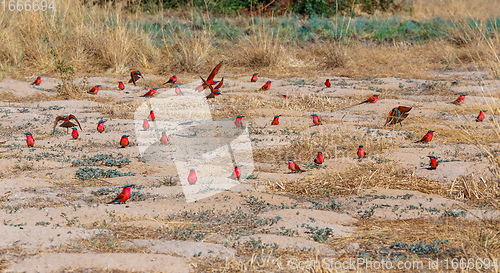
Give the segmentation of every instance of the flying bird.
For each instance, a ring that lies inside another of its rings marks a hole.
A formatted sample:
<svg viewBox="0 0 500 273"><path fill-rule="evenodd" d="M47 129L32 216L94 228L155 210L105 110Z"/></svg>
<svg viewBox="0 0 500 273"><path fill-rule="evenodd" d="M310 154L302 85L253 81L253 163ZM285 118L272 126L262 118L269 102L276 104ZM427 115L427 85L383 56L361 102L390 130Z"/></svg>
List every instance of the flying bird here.
<svg viewBox="0 0 500 273"><path fill-rule="evenodd" d="M95 95L98 93L100 86L101 85L97 85L95 86L87 92L87 93Z"/></svg>
<svg viewBox="0 0 500 273"><path fill-rule="evenodd" d="M429 169L435 170L437 168L438 164L437 160L435 156L426 156L429 157L430 161L430 165Z"/></svg>
<svg viewBox="0 0 500 273"><path fill-rule="evenodd" d="M488 110L481 110L479 114L476 119L476 122L481 122L483 121L485 117L485 112Z"/></svg>
<svg viewBox="0 0 500 273"><path fill-rule="evenodd" d="M461 105L464 104L465 100L465 96L467 95L464 94L462 94L454 101L450 103L457 105Z"/></svg>
<svg viewBox="0 0 500 273"><path fill-rule="evenodd" d="M317 126L317 125L321 125L322 123L319 118L317 114L313 114L311 115L313 118L313 124Z"/></svg>
<svg viewBox="0 0 500 273"><path fill-rule="evenodd" d="M78 131L76 127L73 127L72 130L72 135L73 139L78 139L79 135Z"/></svg>
<svg viewBox="0 0 500 273"><path fill-rule="evenodd" d="M29 132L25 133L25 134L27 138L27 146L29 147L33 147L34 145L34 139L31 133Z"/></svg>
<svg viewBox="0 0 500 273"><path fill-rule="evenodd" d="M329 79L326 79L325 84L326 87L331 87L331 84Z"/></svg>
<svg viewBox="0 0 500 273"><path fill-rule="evenodd" d="M100 120L98 123L97 127L97 131L101 133L105 130L104 123L105 121L104 120Z"/></svg>
<svg viewBox="0 0 500 273"><path fill-rule="evenodd" d="M174 76L171 76L167 82L164 84L171 83L175 83L177 80L178 79L176 75L172 75Z"/></svg>
<svg viewBox="0 0 500 273"><path fill-rule="evenodd" d="M240 179L241 173L240 165L236 165L235 168L235 169L232 175L231 176L232 179Z"/></svg>
<svg viewBox="0 0 500 273"><path fill-rule="evenodd" d="M315 157L314 163L320 165L324 162L324 160L323 155L321 151L319 151L316 158Z"/></svg>
<svg viewBox="0 0 500 273"><path fill-rule="evenodd" d="M121 148L125 148L129 144L128 135L124 135L121 137L120 144L123 147Z"/></svg>
<svg viewBox="0 0 500 273"><path fill-rule="evenodd" d="M37 86L41 84L42 80L41 81L41 77L37 77L33 83L30 85L37 85Z"/></svg>
<svg viewBox="0 0 500 273"><path fill-rule="evenodd" d="M235 123L236 127L242 127L243 123L242 125L242 118L245 116L239 115L236 117Z"/></svg>
<svg viewBox="0 0 500 273"><path fill-rule="evenodd" d="M197 181L197 176L195 170L196 169L190 169L190 172L188 176L188 183L192 185L194 185Z"/></svg>
<svg viewBox="0 0 500 273"><path fill-rule="evenodd" d="M258 73L254 73L252 77L251 78L251 82L256 82L258 78Z"/></svg>
<svg viewBox="0 0 500 273"><path fill-rule="evenodd" d="M279 123L279 117L282 115L275 115L273 120L271 124L272 125L278 125Z"/></svg>
<svg viewBox="0 0 500 273"><path fill-rule="evenodd" d="M157 88L153 88L148 91L148 92L141 96L142 97L151 97L157 92Z"/></svg>
<svg viewBox="0 0 500 273"><path fill-rule="evenodd" d="M423 142L427 143L431 141L433 137L433 132L434 132L433 130L429 130L426 134L426 135L423 136L421 140L417 141L415 141L415 143L422 142Z"/></svg>
<svg viewBox="0 0 500 273"><path fill-rule="evenodd" d="M141 73L137 70L138 71L132 71L131 74L131 78L128 83L134 83L132 84L136 85L136 81L138 81L142 76L143 80L144 78Z"/></svg>
<svg viewBox="0 0 500 273"><path fill-rule="evenodd" d="M376 103L378 101L378 97L379 95L377 94L375 94L373 95L366 100L360 103L360 104L369 103Z"/></svg>
<svg viewBox="0 0 500 273"><path fill-rule="evenodd" d="M214 84L218 82L213 80L221 67L223 62L221 61L218 65L214 67L214 68L206 80L206 82L204 79L202 85L198 86L195 90L200 92L204 90L209 86L213 85Z"/></svg>
<svg viewBox="0 0 500 273"><path fill-rule="evenodd" d="M271 81L267 81L259 90L268 90L271 86Z"/></svg>
<svg viewBox="0 0 500 273"><path fill-rule="evenodd" d="M61 127L66 128L68 132L68 129L74 127L78 124L81 130L82 129L80 124L76 117L73 115L71 114L67 116L60 116L56 117L56 118L53 130L55 130L56 127L59 121L61 120L64 122L59 125L59 127ZM69 120L73 119L78 123L76 124L75 124Z"/></svg>
<svg viewBox="0 0 500 273"><path fill-rule="evenodd" d="M122 192L113 200L107 203L108 204L123 204L129 199L131 195L130 191L131 187L134 187L134 185L130 185L128 184L124 186Z"/></svg>
<svg viewBox="0 0 500 273"><path fill-rule="evenodd" d="M168 139L165 130L164 132L163 130L162 135L160 139L160 143L164 145L168 143Z"/></svg>
<svg viewBox="0 0 500 273"><path fill-rule="evenodd" d="M365 158L367 154L366 153L364 150L363 144L362 146L361 144L358 148L357 154L358 156L358 158Z"/></svg>
<svg viewBox="0 0 500 273"><path fill-rule="evenodd" d="M400 123L410 114L408 113L412 108L413 107L400 106L396 108L393 108L389 113L385 123L384 126L388 125L392 125Z"/></svg>
<svg viewBox="0 0 500 273"><path fill-rule="evenodd" d="M124 90L125 88L125 87L122 81L119 81L118 83L118 87L120 90Z"/></svg>
<svg viewBox="0 0 500 273"><path fill-rule="evenodd" d="M292 160L294 159L289 159L288 164L288 168L293 172L305 172L304 170L300 169L300 167Z"/></svg>
<svg viewBox="0 0 500 273"><path fill-rule="evenodd" d="M205 85L209 87L211 91L209 95L206 96L207 99L214 98L222 93L217 89L221 87L223 83L223 78L215 88L204 79L200 76L200 77Z"/></svg>

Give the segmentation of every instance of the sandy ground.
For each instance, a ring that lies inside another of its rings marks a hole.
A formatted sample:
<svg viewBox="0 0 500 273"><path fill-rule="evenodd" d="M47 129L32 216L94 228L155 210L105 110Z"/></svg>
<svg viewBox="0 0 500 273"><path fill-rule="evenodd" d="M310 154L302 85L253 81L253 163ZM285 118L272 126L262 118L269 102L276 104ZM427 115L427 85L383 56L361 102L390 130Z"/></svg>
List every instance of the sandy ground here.
<svg viewBox="0 0 500 273"><path fill-rule="evenodd" d="M224 116L233 119L239 112L245 115L244 121L248 126L253 150L288 148L294 136L282 130L292 130L304 135L316 133L323 134L350 133L354 139L339 144L336 154L326 154L325 168L307 168L303 174L289 173L286 158L271 160L256 160L253 172L258 178L244 179L211 196L192 202L186 202L186 177L182 176L175 186L163 182L169 179L178 180L178 166L172 161L155 162L141 157L139 148L142 140L137 139L136 123L107 110L121 103L148 103L149 98L138 97L163 80L150 74L136 86L128 84L123 92L117 89L117 79L93 77L87 80L102 87L96 97L110 100L59 100L55 91L57 80L44 77L41 85L33 88L29 78L23 81L5 79L0 83L0 91L8 91L20 98L35 95L39 92L53 97L53 100L38 102L0 102L0 141L6 141L0 148L0 222L0 268L8 272L49 272L79 269L170 272L198 272L197 266L205 259L238 259L238 248L258 240L260 244L291 250L304 249L332 257L359 247L353 244L349 249L335 249L328 244L311 239L310 227L333 230L329 237L336 238L356 233L356 223L369 212L371 219L385 220L422 218L429 219L441 217L444 209L459 211L467 204L440 196L413 191L361 187L356 194L329 198L343 206L333 212L312 207L311 198L270 192L267 185L287 181L299 181L305 177L325 173L333 175L367 164L375 164L382 159L392 160L396 166L414 171L415 176L450 184L459 176L474 173L488 175L489 163L478 147L458 141L451 128L464 123L478 130L493 130L494 126L488 117L483 123L472 123L480 109L489 109L489 104L497 103L500 81L486 80L483 86L476 81L481 75L451 72L438 74L436 78L444 91L425 88L426 81L395 78L371 79L353 79L324 76L313 79L272 79L272 88L267 91L257 91L268 79L262 76L257 83L250 83L248 78L233 78L226 74L221 97L250 100L257 98L264 103L241 109L225 103L210 105L214 117ZM226 211L225 218L231 212L252 211L251 219L268 219L272 223L248 229L246 234L228 230L212 231L199 240L193 235L180 236L197 218L175 218L185 212L200 212L205 210ZM91 167L136 173L130 176L83 180L74 175L82 167L72 162L99 154L110 154L117 158L128 158L131 162L120 167L101 164ZM62 128L51 134L56 115L75 114L82 126L79 139L75 140ZM402 126L383 127L387 113L401 104L414 107ZM342 107L311 110L305 105L303 111L292 99L311 95L323 96L323 102L303 101L312 104L338 102ZM132 192L142 197L120 205L107 205L119 192L124 184L138 185ZM490 219L498 216L499 211L478 209L464 217ZM200 84L197 79L180 79L179 87L187 94L196 94L192 89ZM356 104L376 93L378 89L393 90L379 93L381 99L375 104ZM427 144L413 143L431 129L436 131L433 142ZM158 98L175 97L173 86L162 86L157 93ZM362 161L354 158L358 144L364 144L370 156ZM427 155L437 155L441 160L438 170L429 170ZM448 104L461 93L467 94L465 105L457 106ZM27 148L24 134L28 130L35 137L35 147ZM312 127L310 115L314 112L322 118L324 125ZM130 135L131 146L120 149L119 140L123 134ZM152 236L134 237L133 229L151 231ZM106 119L104 134L96 131L97 121ZM387 147L377 152L369 151L378 144L383 138ZM281 114L280 124L272 128L269 124L276 114ZM311 152L309 162L296 160L300 167L310 163L316 154ZM324 88L324 78L331 78L332 88ZM460 84L452 86L451 82L458 80ZM281 109L273 108L277 103Z"/></svg>

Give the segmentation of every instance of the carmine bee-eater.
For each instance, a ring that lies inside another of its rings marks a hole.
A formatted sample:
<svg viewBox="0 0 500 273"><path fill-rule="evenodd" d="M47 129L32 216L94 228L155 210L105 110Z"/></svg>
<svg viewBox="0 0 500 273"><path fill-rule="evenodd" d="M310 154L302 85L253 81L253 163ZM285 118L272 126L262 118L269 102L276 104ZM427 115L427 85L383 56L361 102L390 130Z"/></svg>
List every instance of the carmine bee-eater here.
<svg viewBox="0 0 500 273"><path fill-rule="evenodd" d="M148 91L148 92L141 96L142 97L151 97L157 92L157 88L153 88Z"/></svg>
<svg viewBox="0 0 500 273"><path fill-rule="evenodd" d="M314 163L320 165L324 162L324 160L323 155L321 151L319 151L317 155L317 158L315 158Z"/></svg>
<svg viewBox="0 0 500 273"><path fill-rule="evenodd" d="M79 135L78 131L76 127L73 127L72 130L72 135L73 139L78 139Z"/></svg>
<svg viewBox="0 0 500 273"><path fill-rule="evenodd" d="M95 86L87 92L90 94L96 95L98 93L100 86L101 85L97 85Z"/></svg>
<svg viewBox="0 0 500 273"><path fill-rule="evenodd" d="M289 159L288 162L288 168L293 172L305 172L304 170L300 169L300 167L292 160L294 159Z"/></svg>
<svg viewBox="0 0 500 273"><path fill-rule="evenodd" d="M331 87L331 84L329 79L326 79L325 84L326 87Z"/></svg>
<svg viewBox="0 0 500 273"><path fill-rule="evenodd" d="M175 90L176 95L183 95L183 93L178 85L177 87L176 85L174 92Z"/></svg>
<svg viewBox="0 0 500 273"><path fill-rule="evenodd" d="M137 70L138 71L132 71L131 74L131 78L128 83L134 83L132 84L136 85L136 81L138 81L142 76L143 80L144 78L141 73Z"/></svg>
<svg viewBox="0 0 500 273"><path fill-rule="evenodd" d="M40 85L42 80L41 81L41 77L37 77L33 83L30 85L38 85L36 86Z"/></svg>
<svg viewBox="0 0 500 273"><path fill-rule="evenodd" d="M160 139L160 143L164 145L168 143L168 139L165 131L163 131Z"/></svg>
<svg viewBox="0 0 500 273"><path fill-rule="evenodd" d="M279 123L279 117L282 115L275 115L273 121L272 120L271 125L278 125Z"/></svg>
<svg viewBox="0 0 500 273"><path fill-rule="evenodd" d="M433 137L433 132L434 132L433 130L429 130L426 134L426 135L423 136L421 140L417 141L415 141L415 143L422 142L423 142L427 143L431 141Z"/></svg>
<svg viewBox="0 0 500 273"><path fill-rule="evenodd" d="M241 173L240 165L237 165L236 164L235 169L232 175L231 176L232 179L240 179Z"/></svg>
<svg viewBox="0 0 500 273"><path fill-rule="evenodd" d="M251 78L251 82L256 82L258 78L258 73L254 73L252 77Z"/></svg>
<svg viewBox="0 0 500 273"><path fill-rule="evenodd" d="M120 90L124 90L125 88L125 87L122 81L119 81L118 83L118 87Z"/></svg>
<svg viewBox="0 0 500 273"><path fill-rule="evenodd" d="M465 100L465 96L467 95L464 94L462 94L454 101L450 103L457 105L461 105L464 104Z"/></svg>
<svg viewBox="0 0 500 273"><path fill-rule="evenodd" d="M148 118L149 120L154 121L155 120L155 116L153 110L151 110L149 115Z"/></svg>
<svg viewBox="0 0 500 273"><path fill-rule="evenodd" d="M123 188L122 192L113 200L107 203L108 204L123 204L129 199L131 195L130 191L131 189L134 185L125 185Z"/></svg>
<svg viewBox="0 0 500 273"><path fill-rule="evenodd" d="M29 147L33 147L34 145L34 139L31 133L29 132L25 133L25 134L27 138L27 146Z"/></svg>
<svg viewBox="0 0 500 273"><path fill-rule="evenodd" d="M60 124L60 127L67 128L67 130L70 128L74 127L77 125L72 122L69 120L74 119L77 123L81 130L82 129L77 118L73 115L71 114L67 116L60 116L56 117L56 118L53 130L55 130L56 127L59 121L61 120L64 122Z"/></svg>
<svg viewBox="0 0 500 273"><path fill-rule="evenodd" d="M398 108L393 108L389 113L385 123L384 126L397 124L402 122L409 114L408 112L412 109L412 107L400 106L396 107Z"/></svg>
<svg viewBox="0 0 500 273"><path fill-rule="evenodd" d="M236 127L242 127L243 123L242 125L242 118L245 116L241 115L238 115L236 118L235 123Z"/></svg>
<svg viewBox="0 0 500 273"><path fill-rule="evenodd" d="M212 71L209 75L205 83L205 81L199 86L195 89L196 91L200 92L202 91L210 85L217 83L218 82L213 80L221 67L223 62L221 61Z"/></svg>
<svg viewBox="0 0 500 273"><path fill-rule="evenodd" d="M317 114L313 114L311 115L313 118L313 124L317 126L317 125L321 125L322 123L319 118Z"/></svg>
<svg viewBox="0 0 500 273"><path fill-rule="evenodd" d="M149 123L147 119L144 119L143 124L143 128L144 130L148 130L150 127Z"/></svg>
<svg viewBox="0 0 500 273"><path fill-rule="evenodd" d="M268 90L271 86L271 81L267 81L259 90Z"/></svg>
<svg viewBox="0 0 500 273"><path fill-rule="evenodd" d="M476 122L481 122L483 121L485 117L485 112L488 110L481 110L477 118L476 117Z"/></svg>
<svg viewBox="0 0 500 273"><path fill-rule="evenodd" d="M376 103L378 100L379 95L377 94L375 94L373 95L366 100L360 103L360 104L369 103Z"/></svg>
<svg viewBox="0 0 500 273"><path fill-rule="evenodd" d="M192 185L193 185L197 182L197 178L196 174L195 169L190 169L190 172L188 176L188 183Z"/></svg>
<svg viewBox="0 0 500 273"><path fill-rule="evenodd" d="M289 97L285 94L286 95L282 95L283 98L286 99Z"/></svg>
<svg viewBox="0 0 500 273"><path fill-rule="evenodd" d="M123 147L121 148L125 148L129 144L128 135L124 135L121 137L120 144Z"/></svg>
<svg viewBox="0 0 500 273"><path fill-rule="evenodd" d="M221 93L218 89L222 86L223 82L223 78L220 82L215 88L204 79L200 76L200 77L205 85L210 88L211 91L210 94L205 97L208 99L215 98L215 96L217 96L221 94Z"/></svg>
<svg viewBox="0 0 500 273"><path fill-rule="evenodd" d="M101 133L105 130L104 123L105 121L104 120L100 120L98 123L97 127L97 131Z"/></svg>
<svg viewBox="0 0 500 273"><path fill-rule="evenodd" d="M438 164L437 160L435 156L428 156L430 159L430 167L429 169L435 170L437 168Z"/></svg>
<svg viewBox="0 0 500 273"><path fill-rule="evenodd" d="M167 82L164 84L171 83L175 83L177 81L177 77L178 76L174 75L172 76L171 76Z"/></svg>
<svg viewBox="0 0 500 273"><path fill-rule="evenodd" d="M358 158L365 158L366 156L366 154L364 150L363 145L360 145L358 149L357 154Z"/></svg>

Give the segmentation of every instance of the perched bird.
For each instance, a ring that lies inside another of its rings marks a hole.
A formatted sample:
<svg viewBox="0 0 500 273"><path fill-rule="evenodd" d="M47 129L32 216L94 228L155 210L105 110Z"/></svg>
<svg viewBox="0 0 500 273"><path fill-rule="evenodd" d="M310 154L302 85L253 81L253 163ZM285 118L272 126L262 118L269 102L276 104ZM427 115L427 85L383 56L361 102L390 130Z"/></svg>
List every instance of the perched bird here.
<svg viewBox="0 0 500 273"><path fill-rule="evenodd" d="M180 88L179 86L176 86L174 91L176 91L174 92L178 95L183 95L183 93Z"/></svg>
<svg viewBox="0 0 500 273"><path fill-rule="evenodd" d="M428 156L430 159L430 167L429 169L435 170L437 168L438 164L437 160L435 156Z"/></svg>
<svg viewBox="0 0 500 273"><path fill-rule="evenodd" d="M79 135L78 131L76 127L73 127L72 130L72 135L73 139L78 139Z"/></svg>
<svg viewBox="0 0 500 273"><path fill-rule="evenodd" d="M454 101L450 103L457 105L461 105L464 104L465 100L465 96L467 95L464 94L462 94Z"/></svg>
<svg viewBox="0 0 500 273"><path fill-rule="evenodd" d="M378 101L378 97L379 95L377 94L375 94L373 95L366 100L360 103L360 104L369 103L376 103Z"/></svg>
<svg viewBox="0 0 500 273"><path fill-rule="evenodd" d="M98 123L97 127L97 131L101 133L105 130L104 123L106 121L100 120Z"/></svg>
<svg viewBox="0 0 500 273"><path fill-rule="evenodd" d="M363 145L360 145L357 152L358 158L365 158L366 156L366 154L364 150Z"/></svg>
<svg viewBox="0 0 500 273"><path fill-rule="evenodd" d="M143 128L144 130L148 130L150 127L149 123L147 119L144 119L143 124Z"/></svg>
<svg viewBox="0 0 500 273"><path fill-rule="evenodd" d="M129 144L128 135L124 135L121 137L120 144L123 147L121 148L125 148Z"/></svg>
<svg viewBox="0 0 500 273"><path fill-rule="evenodd" d="M31 133L29 132L25 133L25 134L27 138L27 146L29 147L33 147L34 145L34 139Z"/></svg>
<svg viewBox="0 0 500 273"><path fill-rule="evenodd" d="M326 79L325 84L326 87L331 87L331 84L329 79Z"/></svg>
<svg viewBox="0 0 500 273"><path fill-rule="evenodd" d="M322 123L319 118L317 114L313 114L311 115L313 118L313 124L316 125L321 125Z"/></svg>
<svg viewBox="0 0 500 273"><path fill-rule="evenodd" d="M271 85L271 81L267 81L259 90L267 90L269 89Z"/></svg>
<svg viewBox="0 0 500 273"><path fill-rule="evenodd" d="M323 155L321 151L319 151L317 155L317 158L315 158L314 163L320 165L324 162L324 160Z"/></svg>
<svg viewBox="0 0 500 273"><path fill-rule="evenodd" d="M151 97L157 92L157 88L153 88L148 91L148 92L141 96L142 97Z"/></svg>
<svg viewBox="0 0 500 273"><path fill-rule="evenodd" d="M190 169L190 172L188 176L188 183L192 185L193 185L197 182L197 178L196 174L195 169Z"/></svg>
<svg viewBox="0 0 500 273"><path fill-rule="evenodd" d="M59 127L67 128L68 131L68 129L76 126L77 125L73 123L69 120L74 119L77 123L81 130L82 129L77 119L74 115L71 114L67 116L60 116L56 117L56 118L53 130L55 130L55 129L57 125L60 120L63 120L63 122Z"/></svg>
<svg viewBox="0 0 500 273"><path fill-rule="evenodd" d="M231 176L232 179L240 179L241 173L240 165L236 165L235 168L234 172Z"/></svg>
<svg viewBox="0 0 500 273"><path fill-rule="evenodd" d="M131 195L130 191L131 187L134 187L134 185L130 185L128 184L124 186L122 192L113 200L107 203L108 204L114 203L115 204L123 204L129 199Z"/></svg>
<svg viewBox="0 0 500 273"><path fill-rule="evenodd" d="M205 83L205 80L204 79L202 85L198 86L195 90L200 92L204 90L209 86L214 84L218 82L213 80L221 67L223 62L221 61L212 71L207 78Z"/></svg>
<svg viewBox="0 0 500 273"><path fill-rule="evenodd" d="M242 127L243 123L242 125L242 118L245 116L239 115L236 117L235 123L236 127Z"/></svg>
<svg viewBox="0 0 500 273"><path fill-rule="evenodd" d="M384 126L388 125L392 125L400 123L409 115L408 113L412 108L413 107L400 106L396 108L393 108L389 113L385 123Z"/></svg>
<svg viewBox="0 0 500 273"><path fill-rule="evenodd" d="M41 81L41 77L37 77L33 83L30 85L38 85L36 86L40 85L42 80Z"/></svg>
<svg viewBox="0 0 500 273"><path fill-rule="evenodd" d="M136 81L138 81L142 76L143 80L144 78L141 73L137 70L138 71L132 71L131 74L131 78L128 83L134 83L132 84L136 85Z"/></svg>
<svg viewBox="0 0 500 273"><path fill-rule="evenodd" d="M481 110L477 118L476 117L476 122L481 122L483 121L485 117L485 112L488 110Z"/></svg>
<svg viewBox="0 0 500 273"><path fill-rule="evenodd" d="M426 135L423 136L421 140L417 141L415 141L415 143L422 142L423 142L427 143L431 141L433 137L433 132L434 132L433 130L429 130L426 134Z"/></svg>
<svg viewBox="0 0 500 273"><path fill-rule="evenodd" d="M175 83L177 81L177 77L178 76L174 75L172 76L171 76L167 82L164 84L171 83Z"/></svg>
<svg viewBox="0 0 500 273"><path fill-rule="evenodd" d="M279 123L279 117L282 115L275 115L273 120L271 124L272 125L278 125Z"/></svg>
<svg viewBox="0 0 500 273"><path fill-rule="evenodd" d="M149 115L148 118L149 120L154 121L155 120L155 116L153 110L151 110Z"/></svg>
<svg viewBox="0 0 500 273"><path fill-rule="evenodd" d="M163 130L162 135L160 139L160 143L164 145L168 143L168 139L165 130L164 132Z"/></svg>
<svg viewBox="0 0 500 273"><path fill-rule="evenodd" d="M125 87L122 81L119 81L118 83L118 87L120 90L124 90L125 88Z"/></svg>
<svg viewBox="0 0 500 273"><path fill-rule="evenodd" d="M288 168L293 172L305 172L304 170L300 169L300 167L292 160L294 159L289 159L288 164Z"/></svg>
<svg viewBox="0 0 500 273"><path fill-rule="evenodd" d="M254 73L252 77L251 78L251 82L256 82L258 77L258 73Z"/></svg>
<svg viewBox="0 0 500 273"><path fill-rule="evenodd" d="M95 86L87 92L90 94L96 95L98 93L100 86L101 85L97 85Z"/></svg>
<svg viewBox="0 0 500 273"><path fill-rule="evenodd" d="M286 95L282 95L283 98L286 99L289 97L285 94Z"/></svg>

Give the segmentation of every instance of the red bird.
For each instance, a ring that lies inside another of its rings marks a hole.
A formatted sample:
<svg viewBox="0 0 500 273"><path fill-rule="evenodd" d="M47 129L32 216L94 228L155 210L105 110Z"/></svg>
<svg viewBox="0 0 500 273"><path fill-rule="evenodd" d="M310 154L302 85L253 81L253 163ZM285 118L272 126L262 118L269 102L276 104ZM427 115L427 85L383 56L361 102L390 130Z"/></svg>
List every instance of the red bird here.
<svg viewBox="0 0 500 273"><path fill-rule="evenodd" d="M322 123L319 118L317 114L310 115L313 117L313 124L317 126L317 125L321 125Z"/></svg>
<svg viewBox="0 0 500 273"><path fill-rule="evenodd" d="M331 84L329 79L326 79L325 84L326 87L331 87Z"/></svg>
<svg viewBox="0 0 500 273"><path fill-rule="evenodd" d="M424 142L427 143L431 141L433 137L433 132L434 132L433 130L429 130L426 135L423 136L421 140L414 142L416 143L420 142Z"/></svg>
<svg viewBox="0 0 500 273"><path fill-rule="evenodd" d="M236 118L235 123L236 127L242 127L243 123L242 125L242 117L245 117L241 115L238 115Z"/></svg>
<svg viewBox="0 0 500 273"><path fill-rule="evenodd" d="M153 88L148 91L148 92L141 96L142 97L151 97L157 92L157 88Z"/></svg>
<svg viewBox="0 0 500 273"><path fill-rule="evenodd" d="M125 185L123 188L122 192L113 200L107 203L108 204L114 203L115 204L123 204L129 199L131 195L130 190L134 185Z"/></svg>
<svg viewBox="0 0 500 273"><path fill-rule="evenodd" d="M101 133L105 130L104 126L104 122L106 121L101 120L98 122L97 131Z"/></svg>
<svg viewBox="0 0 500 273"><path fill-rule="evenodd" d="M378 97L379 95L377 94L375 94L373 95L366 100L360 103L360 104L369 103L376 103L378 101Z"/></svg>
<svg viewBox="0 0 500 273"><path fill-rule="evenodd" d="M125 148L129 144L128 135L123 135L120 141L120 145L123 147L121 148Z"/></svg>
<svg viewBox="0 0 500 273"><path fill-rule="evenodd" d="M304 170L300 169L300 167L292 160L294 159L289 159L288 166L289 169L293 172L305 172Z"/></svg>
<svg viewBox="0 0 500 273"><path fill-rule="evenodd" d="M150 127L149 123L147 119L144 119L143 124L143 128L144 130L148 130Z"/></svg>
<svg viewBox="0 0 500 273"><path fill-rule="evenodd" d="M63 123L60 124L60 127L67 128L67 130L72 127L74 127L77 125L72 122L69 120L74 119L77 123L81 130L82 129L80 124L76 117L73 115L71 114L67 116L58 116L55 121L53 130L55 131L55 129L57 125L60 120L63 120Z"/></svg>
<svg viewBox="0 0 500 273"><path fill-rule="evenodd" d="M234 172L231 177L233 179L240 179L241 173L240 165L236 165L235 168Z"/></svg>
<svg viewBox="0 0 500 273"><path fill-rule="evenodd" d="M151 109L150 114L148 118L149 120L154 121L155 120L155 116L153 110L152 111Z"/></svg>
<svg viewBox="0 0 500 273"><path fill-rule="evenodd" d="M321 151L319 151L317 157L314 161L315 164L321 165L324 161L323 155Z"/></svg>
<svg viewBox="0 0 500 273"><path fill-rule="evenodd" d="M437 168L438 164L438 163L435 156L428 156L430 159L430 169L435 170Z"/></svg>
<svg viewBox="0 0 500 273"><path fill-rule="evenodd" d="M96 95L98 93L100 86L101 85L97 85L95 86L91 89L87 92L94 95Z"/></svg>
<svg viewBox="0 0 500 273"><path fill-rule="evenodd" d="M140 72L138 71L132 71L131 74L131 78L128 83L134 83L132 84L136 85L136 81L138 81L142 76L143 80L144 78Z"/></svg>
<svg viewBox="0 0 500 273"><path fill-rule="evenodd" d="M462 94L454 101L450 103L457 105L461 105L464 104L465 100L465 96L467 95L464 94Z"/></svg>
<svg viewBox="0 0 500 273"><path fill-rule="evenodd" d="M197 182L197 178L196 174L195 169L190 169L190 172L188 176L188 183L192 185L193 185Z"/></svg>
<svg viewBox="0 0 500 273"><path fill-rule="evenodd" d="M282 95L283 98L286 99L289 97L285 94L286 95Z"/></svg>
<svg viewBox="0 0 500 273"><path fill-rule="evenodd" d="M279 123L279 117L282 115L277 115L275 116L274 117L274 118L271 124L272 125L278 125Z"/></svg>
<svg viewBox="0 0 500 273"><path fill-rule="evenodd" d="M171 83L175 83L177 80L178 79L176 75L172 75L174 76L171 76L167 82L164 84Z"/></svg>
<svg viewBox="0 0 500 273"><path fill-rule="evenodd" d="M476 117L476 122L481 122L483 121L485 117L485 112L488 110L481 110L477 118Z"/></svg>
<svg viewBox="0 0 500 273"><path fill-rule="evenodd" d="M271 85L271 81L267 81L259 90L267 90L269 89Z"/></svg>
<svg viewBox="0 0 500 273"><path fill-rule="evenodd" d="M366 154L363 148L363 145L360 145L357 152L358 158L365 158L366 156Z"/></svg>
<svg viewBox="0 0 500 273"><path fill-rule="evenodd" d="M215 98L215 96L217 96L221 94L221 93L218 89L222 86L223 82L223 77L222 79L218 85L215 88L210 85L207 81L200 76L201 80L202 78L203 83L209 87L211 91L209 95L206 96L207 99Z"/></svg>
<svg viewBox="0 0 500 273"><path fill-rule="evenodd" d="M76 127L74 127L72 128L73 132L72 130L72 135L73 139L78 139L79 135L78 131Z"/></svg>
<svg viewBox="0 0 500 273"><path fill-rule="evenodd" d="M168 143L168 139L165 131L163 131L162 134L160 141L160 143L164 145Z"/></svg>
<svg viewBox="0 0 500 273"><path fill-rule="evenodd" d="M258 75L257 77L258 73L254 73L252 77L251 78L251 82L256 82L258 77Z"/></svg>
<svg viewBox="0 0 500 273"><path fill-rule="evenodd" d="M176 91L174 92L178 95L183 95L183 93L179 87L180 86L176 86L174 91Z"/></svg>
<svg viewBox="0 0 500 273"><path fill-rule="evenodd" d="M210 85L217 83L218 82L213 80L221 67L223 62L221 61L212 71L209 75L207 79L206 78L206 82L202 83L202 85L198 86L195 90L200 92L204 90Z"/></svg>
<svg viewBox="0 0 500 273"><path fill-rule="evenodd" d="M389 113L385 123L384 126L389 125L394 125L402 122L409 114L408 112L412 109L412 107L400 106L396 107L398 108L393 108Z"/></svg>
<svg viewBox="0 0 500 273"><path fill-rule="evenodd" d="M125 87L122 81L117 82L119 83L118 86L118 87L120 90L124 90L125 88Z"/></svg>
<svg viewBox="0 0 500 273"><path fill-rule="evenodd" d="M41 77L37 77L33 83L30 85L37 85L37 86L41 84Z"/></svg>
<svg viewBox="0 0 500 273"><path fill-rule="evenodd" d="M29 132L25 133L25 134L27 138L27 146L29 147L33 147L34 145L34 139L31 133Z"/></svg>

